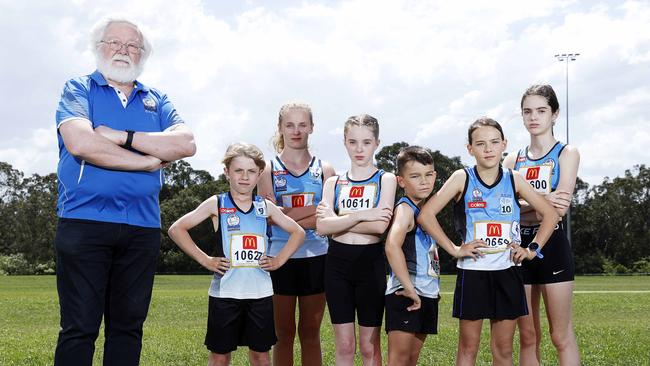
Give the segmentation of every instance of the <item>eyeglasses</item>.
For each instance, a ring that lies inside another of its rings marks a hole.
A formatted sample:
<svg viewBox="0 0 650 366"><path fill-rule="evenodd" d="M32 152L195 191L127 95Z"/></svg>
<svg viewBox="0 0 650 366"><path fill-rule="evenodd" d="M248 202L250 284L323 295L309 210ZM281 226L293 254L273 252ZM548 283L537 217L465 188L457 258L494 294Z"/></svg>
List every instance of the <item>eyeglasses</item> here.
<svg viewBox="0 0 650 366"><path fill-rule="evenodd" d="M131 43L126 43L126 44L116 40L113 40L107 41L102 40L98 43L103 43L108 45L112 51L120 51L125 46L129 53L136 54L140 54L144 49L143 47L138 45L139 44Z"/></svg>

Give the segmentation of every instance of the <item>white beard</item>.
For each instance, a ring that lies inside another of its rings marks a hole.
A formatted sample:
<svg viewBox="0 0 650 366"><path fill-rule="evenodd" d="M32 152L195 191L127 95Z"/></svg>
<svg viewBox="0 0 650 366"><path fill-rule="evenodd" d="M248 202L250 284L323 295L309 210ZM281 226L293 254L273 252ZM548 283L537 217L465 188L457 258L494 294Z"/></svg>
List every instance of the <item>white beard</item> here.
<svg viewBox="0 0 650 366"><path fill-rule="evenodd" d="M97 55L97 68L102 75L107 79L113 80L122 83L126 83L135 81L143 71L143 64L141 62L135 66L133 62L128 56L120 54L116 54L110 59L104 59L101 55ZM112 62L116 60L124 61L128 63L128 65L123 67L121 66L114 66Z"/></svg>

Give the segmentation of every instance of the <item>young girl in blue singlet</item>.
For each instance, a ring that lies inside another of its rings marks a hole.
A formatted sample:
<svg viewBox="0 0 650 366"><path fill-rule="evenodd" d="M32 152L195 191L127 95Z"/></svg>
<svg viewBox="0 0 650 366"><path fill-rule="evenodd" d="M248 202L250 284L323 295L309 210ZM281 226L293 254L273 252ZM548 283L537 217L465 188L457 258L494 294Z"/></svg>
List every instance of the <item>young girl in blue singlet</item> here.
<svg viewBox="0 0 650 366"><path fill-rule="evenodd" d="M278 155L272 159L262 173L258 187L258 193L282 208L284 213L296 221L306 232L305 242L281 269L271 272L274 290L273 299L277 341L273 348L273 365L292 366L294 358L293 352L295 336L297 332L300 340L300 357L302 365L322 365L320 329L325 307L324 281L325 261L328 245L328 238L316 234L316 207L321 201L324 180L335 174L334 169L326 162L312 155L308 147L309 137L313 131L314 123L311 109L307 104L294 102L283 105L279 112L277 132L273 142ZM289 234L277 225L271 225L269 256L276 256L286 245ZM300 308L296 323L296 308Z"/></svg>
<svg viewBox="0 0 650 366"><path fill-rule="evenodd" d="M458 273L454 295L453 316L459 318L459 340L456 365L472 365L476 362L483 319L490 319L492 364L512 364L512 345L516 320L520 316L527 314L524 288L520 272L513 267L515 263L535 257L538 252L520 248L519 217L519 197L526 199L544 218L534 240L542 247L551 235L557 216L552 207L527 184L518 172L502 168L500 163L506 143L501 127L494 119L482 118L471 124L468 133L468 152L477 160L474 167L457 170L434 196L424 205L417 221L436 241L438 245L457 258ZM444 233L435 216L452 200L454 201L454 215L456 229L462 241L458 247Z"/></svg>
<svg viewBox="0 0 650 366"><path fill-rule="evenodd" d="M373 155L379 144L379 125L374 117L367 115L349 117L344 128L344 143L351 161L350 170L345 174L329 178L325 183L322 200L317 209L317 231L322 235L331 235L326 262L325 285L327 303L335 334L337 365L353 365L356 347L355 326L355 314L359 325L359 346L364 365L381 365L380 332L382 321L386 283L382 236L388 227L392 212L396 187L395 175L378 169L373 163Z"/></svg>

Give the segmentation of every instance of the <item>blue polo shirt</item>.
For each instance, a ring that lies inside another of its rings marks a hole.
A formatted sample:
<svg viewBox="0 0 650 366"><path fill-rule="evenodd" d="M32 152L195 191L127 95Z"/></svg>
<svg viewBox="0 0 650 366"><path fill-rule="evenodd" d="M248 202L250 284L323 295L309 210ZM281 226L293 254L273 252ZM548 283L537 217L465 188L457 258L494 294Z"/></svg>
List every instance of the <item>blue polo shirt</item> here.
<svg viewBox="0 0 650 366"><path fill-rule="evenodd" d="M58 194L57 213L59 217L92 220L156 228L160 227L159 192L163 182L163 171L159 170L154 172L136 171L129 172L106 169L72 156L67 150L59 133L57 133L59 150L58 177ZM65 84L56 113L57 132L61 124L73 119L86 119L95 127L102 125L118 130L131 130L143 132L161 132L173 125L184 122L178 114L166 95L135 81L135 87L124 106L116 92L99 72L96 71L90 75L72 79Z"/></svg>

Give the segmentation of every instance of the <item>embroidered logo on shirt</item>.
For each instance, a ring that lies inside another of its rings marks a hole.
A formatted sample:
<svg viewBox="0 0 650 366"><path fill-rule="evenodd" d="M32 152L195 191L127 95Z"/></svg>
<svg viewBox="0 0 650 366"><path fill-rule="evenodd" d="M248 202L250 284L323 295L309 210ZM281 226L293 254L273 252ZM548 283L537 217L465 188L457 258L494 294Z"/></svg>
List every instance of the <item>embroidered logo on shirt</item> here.
<svg viewBox="0 0 650 366"><path fill-rule="evenodd" d="M148 98L144 98L146 99L143 99L143 103L145 110L151 111L152 112L156 112L156 102L152 99Z"/></svg>

